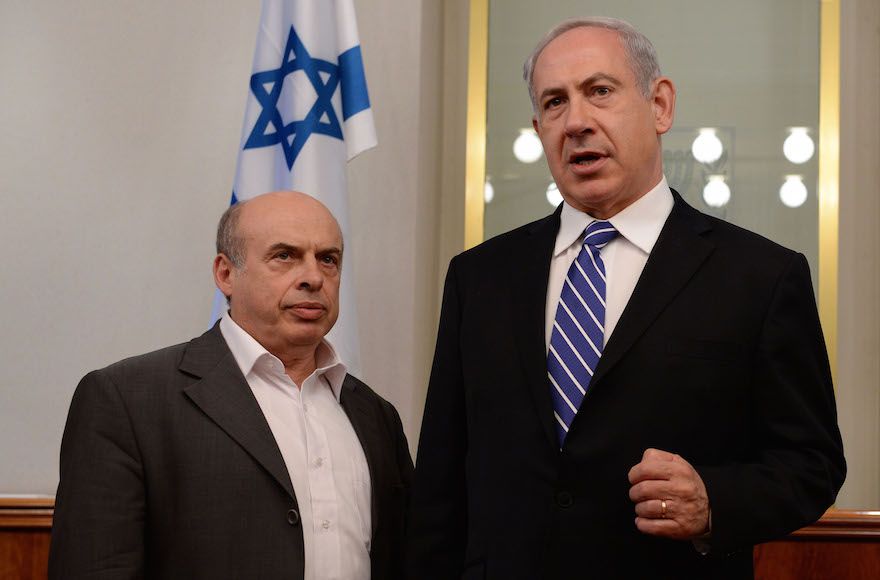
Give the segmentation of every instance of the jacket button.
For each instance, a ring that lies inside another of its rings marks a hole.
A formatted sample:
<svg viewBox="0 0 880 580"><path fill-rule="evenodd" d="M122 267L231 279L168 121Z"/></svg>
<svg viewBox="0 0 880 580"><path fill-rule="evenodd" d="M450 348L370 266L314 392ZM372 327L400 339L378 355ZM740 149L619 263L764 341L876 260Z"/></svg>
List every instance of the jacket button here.
<svg viewBox="0 0 880 580"><path fill-rule="evenodd" d="M565 491L561 491L556 494L556 501L559 506L563 508L569 508L573 503L573 499L570 493Z"/></svg>
<svg viewBox="0 0 880 580"><path fill-rule="evenodd" d="M299 523L300 517L298 513L295 509L290 509L287 513L287 520L290 525L295 526Z"/></svg>

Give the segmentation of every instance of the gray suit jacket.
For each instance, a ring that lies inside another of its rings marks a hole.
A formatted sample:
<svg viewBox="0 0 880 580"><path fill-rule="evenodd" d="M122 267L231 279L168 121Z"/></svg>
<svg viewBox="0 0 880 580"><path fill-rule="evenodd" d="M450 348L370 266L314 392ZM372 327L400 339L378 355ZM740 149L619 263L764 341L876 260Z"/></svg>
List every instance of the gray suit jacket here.
<svg viewBox="0 0 880 580"><path fill-rule="evenodd" d="M304 547L296 497L283 458L257 402L217 326L192 341L116 363L83 378L74 395L61 447L61 477L57 495L49 564L49 578L215 578L294 579L304 577ZM341 402L364 448L372 479L373 516L372 578L399 578L404 509L413 468L399 417L393 406L349 374L342 387Z"/></svg>

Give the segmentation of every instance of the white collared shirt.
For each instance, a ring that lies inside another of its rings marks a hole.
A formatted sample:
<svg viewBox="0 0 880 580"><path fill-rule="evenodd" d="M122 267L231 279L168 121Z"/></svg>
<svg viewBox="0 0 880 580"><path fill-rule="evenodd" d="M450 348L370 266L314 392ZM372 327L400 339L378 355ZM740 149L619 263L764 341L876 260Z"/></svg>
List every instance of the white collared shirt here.
<svg viewBox="0 0 880 580"><path fill-rule="evenodd" d="M665 177L653 189L608 220L619 234L600 251L606 272L606 297L605 330L603 345L607 343L629 300L650 254L673 207L674 201ZM551 261L545 312L545 339L548 352L555 317L562 289L568 270L580 251L583 243L585 229L597 219L564 203L561 214L561 221Z"/></svg>
<svg viewBox="0 0 880 580"><path fill-rule="evenodd" d="M302 527L305 552L305 580L370 580L371 507L371 483L368 465L361 444L339 400L346 369L328 341L322 341L316 352L316 370L298 387L285 372L283 363L234 322L227 311L220 323L220 330L258 402L285 461L296 496Z"/></svg>

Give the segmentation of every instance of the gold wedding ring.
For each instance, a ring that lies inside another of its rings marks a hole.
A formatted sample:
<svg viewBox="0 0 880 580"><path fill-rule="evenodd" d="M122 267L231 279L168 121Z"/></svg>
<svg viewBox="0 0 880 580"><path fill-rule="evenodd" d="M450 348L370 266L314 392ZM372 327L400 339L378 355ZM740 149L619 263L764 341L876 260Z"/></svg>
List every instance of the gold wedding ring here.
<svg viewBox="0 0 880 580"><path fill-rule="evenodd" d="M661 500L661 507L660 518L662 519L666 519L667 517L667 505L666 500Z"/></svg>

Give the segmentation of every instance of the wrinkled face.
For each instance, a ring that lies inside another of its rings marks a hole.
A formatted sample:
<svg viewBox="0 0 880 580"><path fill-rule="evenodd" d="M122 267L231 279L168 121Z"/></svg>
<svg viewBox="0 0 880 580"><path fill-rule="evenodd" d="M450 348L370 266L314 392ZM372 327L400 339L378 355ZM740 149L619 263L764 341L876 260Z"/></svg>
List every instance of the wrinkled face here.
<svg viewBox="0 0 880 580"><path fill-rule="evenodd" d="M674 88L669 80L662 77L654 81L652 98L647 98L639 91L636 78L617 32L593 27L580 27L565 32L546 46L536 61L533 79L538 108L533 124L542 142L552 176L565 200L571 205L600 219L611 217L656 186L662 178L662 150L659 136L671 127L674 107Z"/></svg>
<svg viewBox="0 0 880 580"><path fill-rule="evenodd" d="M316 347L337 321L343 244L340 230L334 218L324 206L309 196L292 192L277 192L252 199L242 208L236 232L245 240L245 263L239 270L230 264L226 277L223 273L222 254L215 259L215 278L220 288L230 299L231 318L270 352L285 362L292 352L300 352L306 347Z"/></svg>

